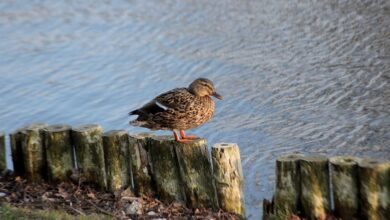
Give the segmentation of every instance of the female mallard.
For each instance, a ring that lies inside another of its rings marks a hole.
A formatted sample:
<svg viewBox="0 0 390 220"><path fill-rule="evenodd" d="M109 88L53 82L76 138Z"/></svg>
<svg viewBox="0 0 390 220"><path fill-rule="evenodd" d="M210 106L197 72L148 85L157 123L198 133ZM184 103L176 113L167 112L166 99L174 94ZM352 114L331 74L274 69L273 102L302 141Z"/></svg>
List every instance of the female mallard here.
<svg viewBox="0 0 390 220"><path fill-rule="evenodd" d="M186 143L192 139L198 138L195 136L186 136L184 130L197 127L208 121L213 115L215 107L214 101L209 96L213 96L219 99L224 98L216 92L213 83L209 79L203 78L198 78L190 84L188 88L177 88L169 91L158 96L140 108L130 112L129 115L138 115L138 118L130 122L131 125L143 127L153 130L172 130L176 141ZM177 133L178 129L180 131L181 139L179 137Z"/></svg>

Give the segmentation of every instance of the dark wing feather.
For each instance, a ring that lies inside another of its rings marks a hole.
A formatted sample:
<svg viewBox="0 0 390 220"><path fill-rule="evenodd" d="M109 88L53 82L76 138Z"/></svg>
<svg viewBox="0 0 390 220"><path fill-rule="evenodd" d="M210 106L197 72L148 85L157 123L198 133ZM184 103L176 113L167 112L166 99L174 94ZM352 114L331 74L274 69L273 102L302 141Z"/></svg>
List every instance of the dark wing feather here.
<svg viewBox="0 0 390 220"><path fill-rule="evenodd" d="M185 88L178 88L169 91L158 96L153 100L155 100L160 104L168 108L185 110L190 103L193 99L193 95Z"/></svg>
<svg viewBox="0 0 390 220"><path fill-rule="evenodd" d="M154 114L160 112L166 111L168 108L175 109L185 109L189 103L188 100L188 96L192 96L193 95L189 93L186 88L177 88L179 89L174 89L162 94L161 94L155 98L151 101L140 108L133 111L128 114L133 115L135 114L138 115Z"/></svg>

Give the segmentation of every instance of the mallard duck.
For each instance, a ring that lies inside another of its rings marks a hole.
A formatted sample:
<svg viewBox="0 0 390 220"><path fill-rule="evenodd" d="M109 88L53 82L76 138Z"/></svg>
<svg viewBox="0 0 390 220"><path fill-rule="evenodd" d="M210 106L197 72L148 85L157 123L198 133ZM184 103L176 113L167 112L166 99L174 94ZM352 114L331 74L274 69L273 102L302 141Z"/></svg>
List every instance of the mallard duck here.
<svg viewBox="0 0 390 220"><path fill-rule="evenodd" d="M188 88L177 88L161 94L140 108L130 112L129 115L138 115L137 119L130 121L131 125L143 127L153 130L172 130L174 137L177 142L187 143L198 137L194 136L186 135L184 131L201 125L208 121L213 115L215 107L214 101L209 97L212 96L218 99L224 99L221 95L216 92L214 85L211 80L204 78L198 78L191 83ZM178 131L181 133L179 138Z"/></svg>

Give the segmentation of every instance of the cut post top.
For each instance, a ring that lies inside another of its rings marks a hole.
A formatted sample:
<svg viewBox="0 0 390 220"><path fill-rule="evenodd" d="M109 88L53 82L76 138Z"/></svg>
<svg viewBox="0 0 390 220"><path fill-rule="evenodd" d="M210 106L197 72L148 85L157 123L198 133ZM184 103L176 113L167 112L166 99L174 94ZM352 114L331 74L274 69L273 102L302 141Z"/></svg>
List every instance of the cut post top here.
<svg viewBox="0 0 390 220"><path fill-rule="evenodd" d="M300 160L306 156L304 154L296 153L287 153L289 154L284 154L278 157L277 160L278 161L282 161L280 162L287 161L295 161Z"/></svg>
<svg viewBox="0 0 390 220"><path fill-rule="evenodd" d="M127 131L122 129L123 130L112 130L105 132L104 132L102 136L108 137L113 136L118 136L127 135L128 133Z"/></svg>
<svg viewBox="0 0 390 220"><path fill-rule="evenodd" d="M70 128L72 127L66 124L55 124L53 125L47 126L45 129L45 131L56 133L57 132L62 132L68 130L72 129Z"/></svg>
<svg viewBox="0 0 390 220"><path fill-rule="evenodd" d="M326 156L322 155L311 155L307 156L303 157L302 156L301 161L314 162L323 162L328 160L328 158Z"/></svg>
<svg viewBox="0 0 390 220"><path fill-rule="evenodd" d="M235 148L239 148L237 144L235 143L217 143L213 145L212 148L218 148L220 149L233 148L231 147Z"/></svg>
<svg viewBox="0 0 390 220"><path fill-rule="evenodd" d="M376 169L389 169L390 167L390 162L388 161L375 159L369 158L364 158L366 159L362 159L359 163L359 167L369 168Z"/></svg>
<svg viewBox="0 0 390 220"><path fill-rule="evenodd" d="M74 127L73 128L72 130L76 132L80 132L81 133L94 131L96 130L103 131L103 129L100 125L96 124L84 124L86 125L82 125Z"/></svg>
<svg viewBox="0 0 390 220"><path fill-rule="evenodd" d="M329 159L330 163L334 165L348 165L350 166L357 165L361 159L357 158L358 157L348 156L335 156L330 158Z"/></svg>

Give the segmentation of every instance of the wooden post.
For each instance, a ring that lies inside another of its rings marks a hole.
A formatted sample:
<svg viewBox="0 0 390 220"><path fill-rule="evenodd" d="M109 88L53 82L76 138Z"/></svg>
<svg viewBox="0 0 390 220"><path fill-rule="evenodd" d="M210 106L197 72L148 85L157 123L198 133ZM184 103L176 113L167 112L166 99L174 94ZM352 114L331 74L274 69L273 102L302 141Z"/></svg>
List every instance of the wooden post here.
<svg viewBox="0 0 390 220"><path fill-rule="evenodd" d="M48 173L48 180L53 183L58 183L64 181L68 181L71 174L74 166L74 162L73 149L71 137L71 127L67 125L58 124L56 125L52 125L47 127L44 131L46 152L47 163Z"/></svg>
<svg viewBox="0 0 390 220"><path fill-rule="evenodd" d="M132 174L134 185L134 191L137 196L141 196L143 195L150 196L154 196L156 191L155 186L153 182L150 165L148 157L148 147L149 143L148 138L152 136L146 134L137 135L129 136L129 150L131 166Z"/></svg>
<svg viewBox="0 0 390 220"><path fill-rule="evenodd" d="M198 139L186 144L177 143L175 147L176 154L178 159L180 175L183 182L183 187L186 199L187 205L193 208L217 208L218 204L213 178L209 153L207 143L205 139Z"/></svg>
<svg viewBox="0 0 390 220"><path fill-rule="evenodd" d="M302 154L287 154L279 157L276 161L276 186L274 200L274 209L275 215L282 219L286 219L293 214L298 215L299 213L300 203L301 181L300 177L299 160L305 156Z"/></svg>
<svg viewBox="0 0 390 220"><path fill-rule="evenodd" d="M364 159L358 163L359 168L358 172L360 184L360 197L361 207L362 219L377 220L388 219L390 215L390 162L386 162L373 159Z"/></svg>
<svg viewBox="0 0 390 220"><path fill-rule="evenodd" d="M108 190L114 192L122 188L130 185L130 179L131 171L130 167L129 148L129 140L128 133L124 130L113 130L103 134L103 143L105 163L106 167L107 181Z"/></svg>
<svg viewBox="0 0 390 220"><path fill-rule="evenodd" d="M330 201L329 178L329 169L328 160L325 156L321 156L307 156L300 160L301 187L301 199L304 216L309 219L325 219L327 214L330 212Z"/></svg>
<svg viewBox="0 0 390 220"><path fill-rule="evenodd" d="M44 127L40 125L33 124L28 126L27 126L22 130L20 134L22 155L23 155L24 163L25 176L27 180L34 182L41 182L46 179L46 159L44 143L43 131Z"/></svg>
<svg viewBox="0 0 390 220"><path fill-rule="evenodd" d="M7 167L6 164L6 153L5 138L5 134L2 132L0 132L0 172L4 171L4 169L5 171Z"/></svg>
<svg viewBox="0 0 390 220"><path fill-rule="evenodd" d="M235 213L239 215L243 218L245 218L244 198L243 189L243 178L241 162L240 158L239 147L235 144L220 143L214 145L211 151L213 168L213 172L215 180L216 190L220 208L226 211Z"/></svg>
<svg viewBox="0 0 390 220"><path fill-rule="evenodd" d="M184 202L185 200L181 187L181 183L177 159L175 153L174 147L176 143L172 138L164 136L157 137L151 137L149 140L149 149L150 164L152 175L156 185L157 193L161 200L165 202Z"/></svg>
<svg viewBox="0 0 390 220"><path fill-rule="evenodd" d="M103 146L102 143L102 134L103 130L101 126L94 124L90 124L88 125L83 125L72 129L72 138L75 148L77 165L80 170L81 175L86 178L87 182L95 183L101 188L106 188L107 186L105 167Z"/></svg>
<svg viewBox="0 0 390 220"><path fill-rule="evenodd" d="M14 131L9 135L10 139L11 149L11 153L14 171L14 174L17 176L24 176L25 172L24 167L24 162L22 150L21 139L21 135L20 135L24 127Z"/></svg>
<svg viewBox="0 0 390 220"><path fill-rule="evenodd" d="M334 214L338 217L342 219L358 219L359 208L358 185L358 166L357 166L359 159L354 157L344 156L337 156L329 159L331 167L331 173L332 187L334 206Z"/></svg>

